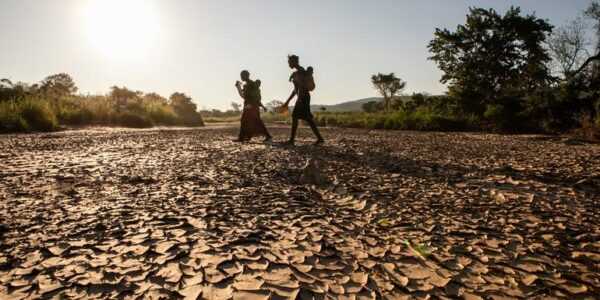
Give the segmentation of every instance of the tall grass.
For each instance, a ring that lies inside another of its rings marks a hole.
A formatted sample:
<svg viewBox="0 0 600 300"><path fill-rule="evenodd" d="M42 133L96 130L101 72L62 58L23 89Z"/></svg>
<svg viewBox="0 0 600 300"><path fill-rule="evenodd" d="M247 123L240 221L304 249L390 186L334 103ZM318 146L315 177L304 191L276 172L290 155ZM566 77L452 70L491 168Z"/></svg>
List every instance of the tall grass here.
<svg viewBox="0 0 600 300"><path fill-rule="evenodd" d="M150 105L149 105L148 109L149 113L149 117L158 125L176 125L181 124L181 120L177 113L175 112L173 108L166 105L155 103Z"/></svg>
<svg viewBox="0 0 600 300"><path fill-rule="evenodd" d="M476 127L474 119L463 117L451 116L424 110L418 110L414 112L397 111L386 113L341 112L316 112L314 117L317 124L321 126L332 126L354 128L381 129L400 130L444 131L465 131L472 130Z"/></svg>
<svg viewBox="0 0 600 300"><path fill-rule="evenodd" d="M290 123L291 121L291 115L289 114L285 115L280 113L273 113L269 112L267 113L262 113L261 116L262 120L266 122L283 122Z"/></svg>
<svg viewBox="0 0 600 300"><path fill-rule="evenodd" d="M588 115L581 115L577 117L581 127L576 128L571 132L577 137L589 140L593 140L597 141L600 140L600 118L593 119Z"/></svg>
<svg viewBox="0 0 600 300"><path fill-rule="evenodd" d="M313 112L315 122L320 126L374 129L399 130L440 131L467 131L481 128L476 119L467 117L461 117L439 113L424 109L419 109L413 112L399 111L395 111L387 113L381 112L368 113L360 112L331 112L321 111ZM280 122L291 123L291 115L287 115L270 113L261 113L262 120L266 122ZM239 122L239 117L208 117L204 119L209 123L214 122Z"/></svg>
<svg viewBox="0 0 600 300"><path fill-rule="evenodd" d="M207 117L203 117L204 121L207 123L233 123L240 122L241 118L241 116L224 117L220 117L211 116Z"/></svg>
<svg viewBox="0 0 600 300"><path fill-rule="evenodd" d="M58 117L61 123L71 125L117 125L118 113L110 101L107 101L105 97L97 96L92 97L67 97L54 102L54 106Z"/></svg>
<svg viewBox="0 0 600 300"><path fill-rule="evenodd" d="M36 98L26 98L24 99L0 102L0 131L8 132L31 131L51 131L55 129L58 123L56 115L47 101Z"/></svg>
<svg viewBox="0 0 600 300"><path fill-rule="evenodd" d="M156 125L175 126L204 126L203 120L199 113L192 111L177 113L174 108L165 101L154 101L143 99L133 99L125 105L117 106L115 101L105 96L68 96L51 99L39 97L28 96L16 100L0 101L0 132L53 131L58 124L69 125L86 125L119 126L137 128L148 128Z"/></svg>

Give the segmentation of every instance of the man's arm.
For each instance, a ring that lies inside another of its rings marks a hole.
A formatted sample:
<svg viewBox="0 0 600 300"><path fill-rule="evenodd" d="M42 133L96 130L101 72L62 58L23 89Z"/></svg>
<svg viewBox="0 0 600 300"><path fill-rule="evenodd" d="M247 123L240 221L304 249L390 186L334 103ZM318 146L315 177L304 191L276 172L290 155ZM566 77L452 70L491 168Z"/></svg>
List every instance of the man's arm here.
<svg viewBox="0 0 600 300"><path fill-rule="evenodd" d="M296 90L294 89L287 100L284 104L284 106L288 106L289 102L293 99L296 94Z"/></svg>

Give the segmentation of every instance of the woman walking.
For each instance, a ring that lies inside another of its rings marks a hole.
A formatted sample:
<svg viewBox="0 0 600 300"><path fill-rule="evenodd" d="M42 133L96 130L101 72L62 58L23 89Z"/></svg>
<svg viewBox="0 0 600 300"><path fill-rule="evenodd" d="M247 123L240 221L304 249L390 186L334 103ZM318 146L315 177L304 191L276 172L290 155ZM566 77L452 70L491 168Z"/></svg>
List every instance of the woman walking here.
<svg viewBox="0 0 600 300"><path fill-rule="evenodd" d="M235 85L240 95L244 100L243 110L241 120L239 136L236 142L244 142L249 141L252 137L264 135L265 137L265 142L270 142L272 138L264 124L260 116L260 106L262 108L260 92L260 81L258 80L254 81L250 79L250 74L247 70L243 70L240 75L241 79L244 82L237 81Z"/></svg>

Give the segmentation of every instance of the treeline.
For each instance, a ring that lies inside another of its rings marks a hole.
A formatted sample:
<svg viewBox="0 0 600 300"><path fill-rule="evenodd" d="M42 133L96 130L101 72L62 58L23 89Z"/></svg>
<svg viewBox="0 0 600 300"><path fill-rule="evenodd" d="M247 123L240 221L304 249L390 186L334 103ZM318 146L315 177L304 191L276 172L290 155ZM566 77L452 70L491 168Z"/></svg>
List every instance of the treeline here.
<svg viewBox="0 0 600 300"><path fill-rule="evenodd" d="M242 112L241 107L242 109L242 105L238 102L230 102L232 109L222 111L218 109L204 109L199 112L203 115L203 120L208 123L234 122L236 122L240 120Z"/></svg>
<svg viewBox="0 0 600 300"><path fill-rule="evenodd" d="M384 99L380 102L371 102L363 106L364 113L333 113L324 111L316 112L315 117L320 125L392 129L440 130L485 130L511 132L575 133L590 138L600 139L600 4L592 2L586 11L564 26L555 28L547 20L531 15L522 15L519 8L511 8L502 15L492 9L471 8L464 24L458 25L455 30L437 29L428 45L432 60L443 73L441 82L448 85L448 92L440 96L420 94L400 96L407 84L393 73L380 73L372 76L371 82ZM51 130L58 124L88 124L145 127L156 125L178 125L199 126L203 121L189 97L181 93L173 93L168 99L153 93L147 94L113 86L108 95L96 96L76 95L77 89L71 77L65 73L48 77L38 84L13 83L5 79L0 82L0 131ZM240 107L238 103L232 103L232 109L225 112L215 110L203 112L215 121L240 118Z"/></svg>
<svg viewBox="0 0 600 300"><path fill-rule="evenodd" d="M433 39L429 42L430 60L434 61L443 73L441 82L448 84L448 92L442 96L415 94L411 97L398 97L406 84L393 73L372 75L371 82L384 99L380 102L373 102L363 105L364 114L350 113L319 113L317 117L320 124L341 126L398 129L449 130L490 130L506 132L534 132L555 133L572 132L600 139L600 5L592 3L586 11L569 23L556 29L545 20L532 15L522 16L519 8L511 8L503 16L492 9L471 8L464 25L459 25L454 32L447 29L436 29Z"/></svg>
<svg viewBox="0 0 600 300"><path fill-rule="evenodd" d="M363 104L363 112L336 112L318 111L314 113L316 123L321 126L332 126L358 128L403 130L444 131L458 131L485 130L482 125L476 117L453 111L447 100L447 96L430 96L419 93L411 96L391 97L386 110L385 101L378 102L374 101Z"/></svg>
<svg viewBox="0 0 600 300"><path fill-rule="evenodd" d="M119 126L139 128L151 127L156 125L179 126L200 126L204 124L201 116L191 98L183 93L175 92L167 98L157 94L130 90L124 87L112 86L108 95L79 95L73 78L69 74L61 73L47 77L39 83L31 85L20 82L14 83L7 79L1 79L0 84L0 132L46 131L52 131L59 125L88 125Z"/></svg>

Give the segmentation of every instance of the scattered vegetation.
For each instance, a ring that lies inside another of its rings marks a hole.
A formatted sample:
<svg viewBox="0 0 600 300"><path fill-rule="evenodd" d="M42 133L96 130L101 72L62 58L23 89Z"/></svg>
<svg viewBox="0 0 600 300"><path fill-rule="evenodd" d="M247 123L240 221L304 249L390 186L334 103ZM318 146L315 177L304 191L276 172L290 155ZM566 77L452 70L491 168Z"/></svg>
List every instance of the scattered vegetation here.
<svg viewBox="0 0 600 300"><path fill-rule="evenodd" d="M203 120L208 123L214 123L235 122L239 122L241 118L241 105L233 102L232 103L233 110L222 111L217 109L207 110L201 110L200 112L203 117Z"/></svg>
<svg viewBox="0 0 600 300"><path fill-rule="evenodd" d="M211 110L205 110L199 111L202 115L205 122L210 123L216 123L239 122L241 118L242 113L240 104L235 102L231 102L232 109L224 111L219 110L215 109ZM282 122L291 123L291 116L275 112L276 108L282 106L283 102L278 100L274 100L266 103L267 111L261 113L261 117L263 121L268 122Z"/></svg>
<svg viewBox="0 0 600 300"><path fill-rule="evenodd" d="M394 73L386 74L379 73L371 76L371 81L375 88L379 91L383 98L383 108L385 111L389 111L389 102L400 92L405 88L407 82L403 82L400 78L396 77Z"/></svg>
<svg viewBox="0 0 600 300"><path fill-rule="evenodd" d="M5 78L0 81L0 132L52 131L59 125L87 125L120 126L138 128L145 128L157 125L182 126L202 126L204 123L191 98L182 93L174 93L167 99L155 93L145 93L115 86L111 87L109 94L105 95L76 95L77 88L72 78L67 74L62 73L47 77L38 84L30 85L21 82L13 83Z"/></svg>
<svg viewBox="0 0 600 300"><path fill-rule="evenodd" d="M429 112L424 110L420 110L412 113L404 111L399 111L383 113L341 112L319 112L315 113L315 120L318 125L323 126L332 126L354 128L382 129L393 130L412 130L435 131L467 131L479 128L477 125L476 120L459 116L445 115L433 112Z"/></svg>
<svg viewBox="0 0 600 300"><path fill-rule="evenodd" d="M428 45L432 59L443 72L441 82L448 84L448 92L442 96L414 94L410 97L397 95L406 85L393 73L372 75L372 83L384 99L379 102L373 101L363 105L363 113L316 113L318 124L348 127L427 130L484 130L510 132L574 133L586 138L600 139L600 46L588 47L592 44L586 37L595 35L585 33L590 27L597 31L595 45L600 45L600 5L592 3L584 15L552 33L554 27L547 22L532 15L521 16L519 8L511 8L502 16L492 9L471 8L465 24L457 27L456 32L445 29L436 29L434 38Z"/></svg>
<svg viewBox="0 0 600 300"><path fill-rule="evenodd" d="M379 73L371 76L371 82L382 97L382 101L372 101L362 105L363 112L329 112L325 109L315 109L314 113L317 124L325 126L384 129L452 131L480 130L513 133L522 132L559 133L571 133L590 139L600 139L600 53L589 55L590 51L598 51L599 47L588 47L592 43L585 38L592 35L585 31L592 28L600 33L600 5L592 3L584 15L553 32L554 28L547 21L531 15L522 16L519 8L511 8L502 16L492 9L471 8L464 25L459 25L454 32L447 29L436 29L434 38L428 45L432 59L444 73L440 81L449 85L446 95L436 96L418 93L409 96L400 94L407 84L393 73ZM289 121L289 116L267 112L262 119L269 121ZM272 108L283 104L274 100L266 106ZM595 44L600 45L600 38Z"/></svg>
<svg viewBox="0 0 600 300"><path fill-rule="evenodd" d="M446 102L454 108L446 111L454 115L468 115L479 121L484 127L503 132L537 132L554 133L567 132L584 127L582 116L587 116L587 120L597 120L599 111L596 107L600 97L600 64L588 62L600 60L599 54L591 55L582 63L587 52L586 48L589 43L581 32L585 27L576 22L559 29L552 35L553 27L548 22L533 15L521 16L519 8L511 8L502 16L492 9L471 8L464 25L459 25L455 31L436 29L435 37L428 45L432 59L444 73L440 81L449 85ZM594 2L584 16L598 30L600 26L600 7ZM591 135L598 134L598 128L591 128ZM596 51L600 48L595 47L589 51Z"/></svg>
<svg viewBox="0 0 600 300"><path fill-rule="evenodd" d="M444 131L481 130L512 132L574 133L586 138L600 139L600 22L600 5L593 1L588 9L573 21L556 29L545 20L532 15L521 15L520 9L512 7L503 15L492 9L470 8L465 24L459 25L456 30L436 29L433 38L427 46L431 54L429 59L435 62L443 73L441 81L448 85L448 92L442 96L419 94L408 96L399 95L407 84L393 73L372 75L371 82L384 99L379 102L373 101L363 105L363 112L330 112L324 107L315 111L315 119L319 125L382 129L438 130ZM210 122L237 122L241 114L241 104L232 102L232 109L224 112L217 110L205 110L199 113L190 97L182 93L174 93L167 99L154 93L147 94L113 86L108 95L88 96L76 95L77 87L69 75L63 73L50 76L37 84L13 83L5 79L0 80L0 131L52 130L59 124L84 124L138 127L166 125L201 126L203 122L200 113ZM265 121L289 122L289 116L269 112L262 115ZM273 101L267 104L271 111L281 105L282 101Z"/></svg>
<svg viewBox="0 0 600 300"><path fill-rule="evenodd" d="M32 98L28 98L21 101L6 101L0 102L0 128L1 128L7 131L26 131L30 130L43 131L51 131L57 126L57 120L56 116L49 106L47 102Z"/></svg>

